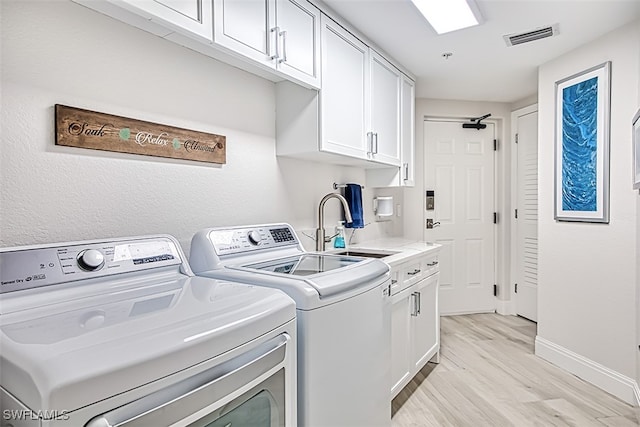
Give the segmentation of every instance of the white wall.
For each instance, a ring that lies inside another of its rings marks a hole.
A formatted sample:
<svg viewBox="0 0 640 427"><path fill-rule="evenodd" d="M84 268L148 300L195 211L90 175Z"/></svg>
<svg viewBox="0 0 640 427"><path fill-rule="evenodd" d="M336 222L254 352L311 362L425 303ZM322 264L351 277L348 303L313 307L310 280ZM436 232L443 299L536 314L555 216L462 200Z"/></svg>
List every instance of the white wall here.
<svg viewBox="0 0 640 427"><path fill-rule="evenodd" d="M637 51L640 47L640 24L636 22L541 66L539 70L539 286L538 302L539 315L536 353L593 382L628 401L634 401L627 388L635 377L636 319L635 308L637 275L637 196L631 186L631 143L630 120L638 106L638 79L640 68ZM611 94L610 172L610 224L554 222L554 98L555 82L606 61L612 61Z"/></svg>
<svg viewBox="0 0 640 427"><path fill-rule="evenodd" d="M509 144L511 108L509 104L489 102L453 101L418 98L416 102L416 145L415 158L416 184L414 188L408 188L404 190L404 234L408 237L422 239L424 234L424 218L425 198L424 175L424 138L423 125L425 117L471 118L491 113L491 117L484 121L495 121L499 146L497 169L498 192L496 198L500 213L505 220L500 222L497 245L499 257L504 260L504 264L498 273L497 282L499 287L498 300L508 300L510 296L508 284L509 255L510 251L507 217L506 213L510 211L510 174L510 153ZM428 234L423 237L428 241Z"/></svg>
<svg viewBox="0 0 640 427"><path fill-rule="evenodd" d="M640 189L636 197L636 215L637 219L636 226L636 242L637 246L636 253L637 258L636 265L636 278L637 282L636 289L636 344L640 346L640 260L637 259L640 257ZM639 403L640 401L640 350L636 354L636 397ZM638 83L637 106L640 111L640 72L638 75ZM640 64L640 46L638 46L637 52L638 64Z"/></svg>
<svg viewBox="0 0 640 427"><path fill-rule="evenodd" d="M299 229L312 231L315 226L318 202L324 194L333 191L332 182L365 182L364 170L276 158L275 153L275 84L224 64L67 1L1 1L2 74L1 79L2 102L0 154L0 246L5 246L168 232L176 236L188 253L191 235L201 227L287 221ZM54 107L57 103L227 136L227 164L220 166L210 164L54 146ZM359 232L366 239L395 232L392 228L374 224ZM341 211L337 202L327 203L327 230L332 231ZM369 211L373 190L365 189L365 217ZM302 238L311 249L314 243L308 238Z"/></svg>

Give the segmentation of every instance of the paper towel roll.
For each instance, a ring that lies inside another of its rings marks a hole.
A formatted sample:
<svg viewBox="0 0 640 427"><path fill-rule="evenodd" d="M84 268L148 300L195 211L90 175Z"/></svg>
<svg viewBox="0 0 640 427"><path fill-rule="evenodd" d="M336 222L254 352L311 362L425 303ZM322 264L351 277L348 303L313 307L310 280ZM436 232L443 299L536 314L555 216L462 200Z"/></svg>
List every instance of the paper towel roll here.
<svg viewBox="0 0 640 427"><path fill-rule="evenodd" d="M374 210L377 215L382 217L393 216L393 196L386 196L384 197L378 197L374 198Z"/></svg>

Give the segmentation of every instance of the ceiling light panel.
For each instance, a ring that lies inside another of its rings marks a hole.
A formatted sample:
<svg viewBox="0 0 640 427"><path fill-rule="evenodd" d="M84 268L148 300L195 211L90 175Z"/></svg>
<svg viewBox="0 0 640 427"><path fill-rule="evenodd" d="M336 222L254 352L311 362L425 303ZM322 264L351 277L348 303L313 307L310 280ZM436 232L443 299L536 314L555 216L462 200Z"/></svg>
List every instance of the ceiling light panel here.
<svg viewBox="0 0 640 427"><path fill-rule="evenodd" d="M473 0L411 0L419 11L422 13L437 33L441 34L477 25L482 21L477 6Z"/></svg>

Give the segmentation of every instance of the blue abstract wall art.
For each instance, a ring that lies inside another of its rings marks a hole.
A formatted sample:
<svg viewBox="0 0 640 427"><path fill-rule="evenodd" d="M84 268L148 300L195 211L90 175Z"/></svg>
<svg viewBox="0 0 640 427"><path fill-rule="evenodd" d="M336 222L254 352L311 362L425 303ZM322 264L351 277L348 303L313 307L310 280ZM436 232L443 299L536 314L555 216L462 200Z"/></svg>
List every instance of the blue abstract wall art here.
<svg viewBox="0 0 640 427"><path fill-rule="evenodd" d="M563 90L562 138L562 208L566 211L589 211L594 212L598 209L596 199L597 193L597 170L596 166L597 154L597 101L598 77L593 78L568 87Z"/></svg>
<svg viewBox="0 0 640 427"><path fill-rule="evenodd" d="M610 62L598 66L556 82L556 120L555 219L560 221L609 222L609 202L608 198L609 184L609 119L610 97Z"/></svg>

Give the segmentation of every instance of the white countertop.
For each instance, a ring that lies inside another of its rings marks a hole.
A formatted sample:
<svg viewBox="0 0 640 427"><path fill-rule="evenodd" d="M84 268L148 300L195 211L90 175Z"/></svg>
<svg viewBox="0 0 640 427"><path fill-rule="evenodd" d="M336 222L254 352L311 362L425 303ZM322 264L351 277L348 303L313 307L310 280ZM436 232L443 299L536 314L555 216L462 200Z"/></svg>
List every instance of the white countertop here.
<svg viewBox="0 0 640 427"><path fill-rule="evenodd" d="M345 249L330 248L326 252L341 252L347 250L367 252L388 252L393 254L380 259L392 267L409 260L421 257L431 252L435 254L441 249L442 245L434 243L413 240L401 238L385 238L361 242L349 246Z"/></svg>

